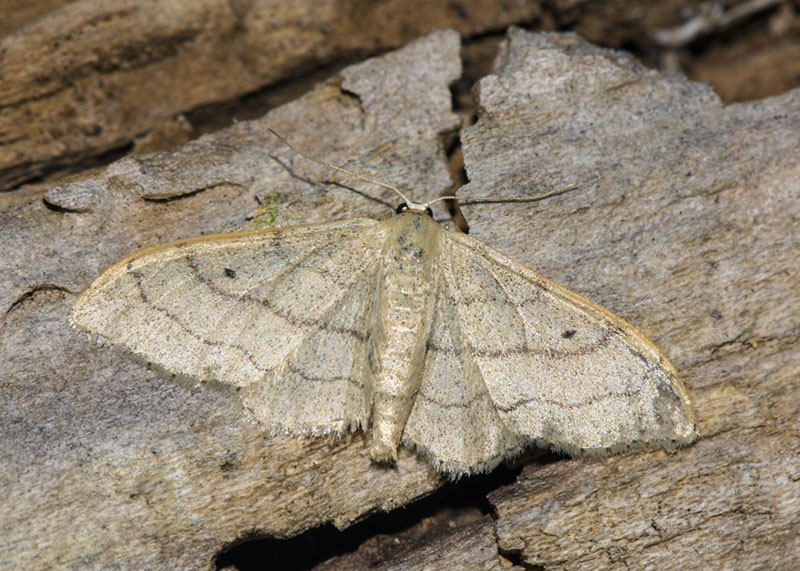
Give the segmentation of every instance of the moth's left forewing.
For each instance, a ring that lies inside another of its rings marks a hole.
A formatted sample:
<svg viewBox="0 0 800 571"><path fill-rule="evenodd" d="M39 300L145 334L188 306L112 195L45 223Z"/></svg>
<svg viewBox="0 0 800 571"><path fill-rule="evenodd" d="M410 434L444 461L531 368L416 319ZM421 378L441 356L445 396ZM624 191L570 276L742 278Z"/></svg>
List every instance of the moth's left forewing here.
<svg viewBox="0 0 800 571"><path fill-rule="evenodd" d="M352 336L350 329L331 322L335 310L354 287L365 282L361 277L376 262L372 245L380 231L379 223L363 218L343 222L197 237L142 250L110 267L83 293L73 308L72 322L110 344L117 345L172 374L200 381L212 381L243 388L263 379L310 336L321 329L343 337Z"/></svg>
<svg viewBox="0 0 800 571"><path fill-rule="evenodd" d="M446 232L442 253L452 261L443 271L457 313L460 329L471 350L463 353L473 359L501 418L522 440L573 454L623 450L638 445L680 445L690 443L697 437L690 400L673 367L654 345L627 323L597 305L535 273L467 235Z"/></svg>

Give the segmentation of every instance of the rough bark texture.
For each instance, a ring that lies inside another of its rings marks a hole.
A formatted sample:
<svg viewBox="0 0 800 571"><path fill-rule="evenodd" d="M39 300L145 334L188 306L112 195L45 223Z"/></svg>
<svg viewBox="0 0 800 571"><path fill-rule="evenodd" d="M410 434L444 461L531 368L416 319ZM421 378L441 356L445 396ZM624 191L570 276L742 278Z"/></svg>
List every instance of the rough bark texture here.
<svg viewBox="0 0 800 571"><path fill-rule="evenodd" d="M800 66L800 19L787 4L778 10L771 2L756 3L751 12L756 25L747 28L738 19L735 37L723 36L728 28L707 17L708 8L689 0L655 3L644 0L572 0L560 2L472 0L392 0L377 2L366 0L250 0L231 2L224 0L0 0L0 190L109 161L108 153L120 153L180 115L212 104L207 117L201 111L192 126L202 132L230 120L217 106L262 89L261 110L305 92L316 79L311 70L342 68L343 62L401 45L438 27L452 27L468 38L492 37L512 23L544 29L572 29L595 42L614 47L632 47L650 62L664 61L682 65L700 79L715 81L729 99L756 98L796 86ZM661 46L656 39L660 29L696 29L701 21L700 32L671 34L686 39L677 45ZM735 0L716 7L722 19L748 1ZM246 106L237 105L235 118L261 116L247 113ZM706 39L715 34L722 39L716 44Z"/></svg>
<svg viewBox="0 0 800 571"><path fill-rule="evenodd" d="M443 2L424 0L379 2L344 0L277 2L270 0L231 2L224 0L116 0L108 2L82 0L45 15L0 41L0 163L0 190L129 143L132 139L176 114L201 105L227 100L360 51L373 51L395 47L437 27L455 26L465 35L504 27L516 22L533 20L539 12L539 2L527 1L498 6L491 0L472 2Z"/></svg>
<svg viewBox="0 0 800 571"><path fill-rule="evenodd" d="M377 536L361 545L356 552L331 559L315 567L315 571L349 571L355 569L368 569L381 568L389 563L392 569L405 570L427 569L432 570L473 569L499 570L510 568L499 554L494 536L494 523L490 516L481 514L477 509L461 511L443 511L439 517L426 519L406 530L391 536L390 541L384 536Z"/></svg>
<svg viewBox="0 0 800 571"><path fill-rule="evenodd" d="M570 36L533 35L513 29L493 74L479 84L480 121L464 132L463 147L470 184L464 195L523 196L574 183L575 189L541 202L464 207L474 236L610 309L644 331L673 361L690 390L699 420L700 440L689 449L528 466L516 482L488 496L495 515L457 522L453 529L372 559L370 564L430 569L434 553L490 568L511 565L504 555L525 565L684 568L688 566L790 568L798 565L800 513L800 307L797 221L800 210L800 92L755 103L724 107L709 88L644 69L622 53L602 50ZM44 201L16 199L0 212L0 241L5 245L0 266L0 360L4 365L0 422L4 427L0 481L4 567L209 567L219 549L249 535L288 537L328 521L342 527L377 510L403 505L443 484L418 459L404 452L397 470L380 469L369 462L361 435L338 441L264 438L227 395L171 385L122 355L94 345L68 327L66 317L78 292L109 264L138 247L181 237L244 226L278 225L384 213L395 198L362 184L325 184L334 177L280 147L264 128L268 123L311 154L409 188L417 201L435 196L451 185L441 142L458 130L447 87L460 73L456 35L441 31L385 57L361 63L261 121L244 123L153 158L120 160L104 172L51 189Z"/></svg>

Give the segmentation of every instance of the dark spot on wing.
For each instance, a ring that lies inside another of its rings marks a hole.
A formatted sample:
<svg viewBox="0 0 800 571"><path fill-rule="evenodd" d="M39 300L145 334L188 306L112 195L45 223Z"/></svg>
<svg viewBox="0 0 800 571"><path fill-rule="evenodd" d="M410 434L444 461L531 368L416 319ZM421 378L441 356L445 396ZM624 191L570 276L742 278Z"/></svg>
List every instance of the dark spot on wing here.
<svg viewBox="0 0 800 571"><path fill-rule="evenodd" d="M571 329L568 330L565 330L561 335L563 338L568 339L574 336L577 330Z"/></svg>
<svg viewBox="0 0 800 571"><path fill-rule="evenodd" d="M225 268L224 271L225 276L232 279L236 277L236 273L233 269L227 268Z"/></svg>

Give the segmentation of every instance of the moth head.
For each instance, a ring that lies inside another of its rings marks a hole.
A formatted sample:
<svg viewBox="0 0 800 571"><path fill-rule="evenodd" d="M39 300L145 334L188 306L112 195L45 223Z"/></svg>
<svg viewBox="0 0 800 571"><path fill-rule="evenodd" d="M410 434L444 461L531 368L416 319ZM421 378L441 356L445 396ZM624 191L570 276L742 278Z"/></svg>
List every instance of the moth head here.
<svg viewBox="0 0 800 571"><path fill-rule="evenodd" d="M432 218L433 214L432 210L429 205L423 204L412 203L402 202L396 209L396 214L399 214L410 211L414 211L423 212Z"/></svg>

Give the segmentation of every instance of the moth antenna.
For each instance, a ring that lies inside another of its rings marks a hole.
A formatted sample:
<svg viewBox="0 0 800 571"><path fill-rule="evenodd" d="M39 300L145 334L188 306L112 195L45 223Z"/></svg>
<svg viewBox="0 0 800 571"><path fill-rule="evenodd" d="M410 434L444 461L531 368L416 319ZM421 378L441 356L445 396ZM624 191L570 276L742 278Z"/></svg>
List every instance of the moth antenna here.
<svg viewBox="0 0 800 571"><path fill-rule="evenodd" d="M342 168L332 164L310 156L296 148L285 138L270 127L266 127L270 132L292 151L298 155L314 163L359 179L391 190L397 193L404 202L410 205L415 204L407 198L405 194L399 189L393 186L371 178L367 176Z"/></svg>
<svg viewBox="0 0 800 571"><path fill-rule="evenodd" d="M577 184L569 184L564 186L556 188L541 194L521 197L494 197L490 196L484 197L475 197L451 195L437 197L426 204L427 207L436 202L446 200L456 200L460 202L475 203L490 203L513 202L533 202L543 200L550 197L560 195L577 188Z"/></svg>

